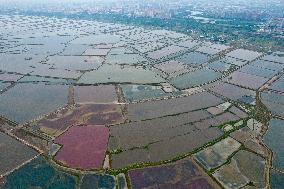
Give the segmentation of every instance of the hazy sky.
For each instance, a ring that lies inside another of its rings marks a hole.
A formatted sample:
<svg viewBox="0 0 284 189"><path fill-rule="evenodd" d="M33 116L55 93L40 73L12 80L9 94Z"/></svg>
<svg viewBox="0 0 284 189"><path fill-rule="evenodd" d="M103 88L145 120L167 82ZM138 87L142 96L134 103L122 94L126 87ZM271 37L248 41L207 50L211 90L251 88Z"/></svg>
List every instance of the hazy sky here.
<svg viewBox="0 0 284 189"><path fill-rule="evenodd" d="M281 7L284 3L284 0L0 0L0 5L4 6L7 5L12 5L12 7L16 7L21 8L27 7L40 6L42 7L52 5L56 7L59 6L64 6L64 4L68 5L75 4L82 4L91 3L91 5L95 5L96 3L108 5L116 4L119 2L123 1L125 3L121 3L121 5L126 5L128 1L131 2L149 3L150 2L161 2L166 4L168 2L183 2L186 4L187 2L192 4L207 5L205 4L212 5L221 5L219 6L228 5L232 6L235 5L241 5L247 7L254 7L260 5L276 5ZM112 3L115 2L117 3ZM284 11L284 6L283 9Z"/></svg>
<svg viewBox="0 0 284 189"><path fill-rule="evenodd" d="M81 3L90 2L108 2L131 1L136 1L147 2L163 1L161 0L0 0L0 3L45 3L43 4L50 3L60 3L58 4L65 3L70 3L74 2L78 3L83 2ZM211 2L221 2L219 1L228 2L236 2L234 3L243 2L266 2L268 3L272 1L270 0L188 0L188 2L194 1L199 2L199 1L202 2L206 1ZM178 1L176 0L162 0L165 1L169 1L167 2L174 1ZM274 1L278 1L280 2L284 0L272 0ZM182 0L185 1L187 0Z"/></svg>

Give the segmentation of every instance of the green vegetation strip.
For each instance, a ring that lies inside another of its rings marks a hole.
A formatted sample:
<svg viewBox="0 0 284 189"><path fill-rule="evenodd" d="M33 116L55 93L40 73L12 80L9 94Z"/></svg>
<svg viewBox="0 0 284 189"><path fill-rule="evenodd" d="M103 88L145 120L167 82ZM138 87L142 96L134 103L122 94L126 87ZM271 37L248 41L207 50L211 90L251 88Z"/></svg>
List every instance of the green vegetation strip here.
<svg viewBox="0 0 284 189"><path fill-rule="evenodd" d="M144 168L147 167L154 166L158 166L175 162L179 160L181 160L194 154L205 149L206 148L212 146L218 142L219 142L228 137L233 132L245 126L245 124L242 125L240 126L233 129L233 130L226 132L221 136L220 137L215 139L192 151L188 153L180 155L172 159L168 160L161 161L157 162L144 162L133 164L130 165L123 168L117 169L108 169L107 168L106 173L112 175L117 175L120 173L128 174L127 173L128 171L132 169ZM242 119L244 120L244 123L246 119ZM240 121L242 120L239 120L236 122ZM224 124L228 124L228 121L227 123ZM231 123L230 121L229 123ZM224 125L223 123L222 125Z"/></svg>

